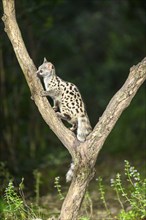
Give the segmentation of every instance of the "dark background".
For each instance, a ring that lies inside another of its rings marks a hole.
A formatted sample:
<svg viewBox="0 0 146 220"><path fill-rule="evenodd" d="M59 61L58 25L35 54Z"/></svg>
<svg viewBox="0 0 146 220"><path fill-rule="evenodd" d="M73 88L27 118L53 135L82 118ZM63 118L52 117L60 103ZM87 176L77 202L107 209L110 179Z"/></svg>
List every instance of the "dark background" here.
<svg viewBox="0 0 146 220"><path fill-rule="evenodd" d="M146 40L145 36L146 20L146 1L139 0L50 0L22 0L16 2L16 11L18 23L25 43L30 55L37 67L42 63L44 56L54 64L58 75L66 81L70 81L77 85L83 97L86 104L89 117L93 127L94 127L112 97L115 93L124 83L128 75L130 67L137 64L144 58L146 50ZM1 120L0 125L1 129L0 146L0 161L5 163L11 174L18 180L23 176L31 189L33 170L39 169L44 177L44 186L46 177L52 179L57 175L62 176L63 180L71 159L67 151L45 123L41 117L36 106L30 98L30 92L16 58L10 42L4 30L4 25L1 20L0 27L0 65L1 83L0 87L1 91ZM99 156L98 163L116 158L123 161L123 158L142 161L144 160L145 144L145 89L143 85L136 95L130 106L122 115L115 127L108 138ZM0 5L1 15L2 17L2 5Z"/></svg>

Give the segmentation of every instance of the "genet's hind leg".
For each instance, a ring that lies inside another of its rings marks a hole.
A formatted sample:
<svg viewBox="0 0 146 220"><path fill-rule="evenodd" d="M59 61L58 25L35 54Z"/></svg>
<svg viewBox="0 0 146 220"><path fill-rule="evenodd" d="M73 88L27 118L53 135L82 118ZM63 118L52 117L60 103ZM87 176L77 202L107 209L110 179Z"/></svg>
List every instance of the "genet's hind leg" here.
<svg viewBox="0 0 146 220"><path fill-rule="evenodd" d="M53 105L54 103L53 108L56 113L59 107L59 105L58 101L54 100Z"/></svg>
<svg viewBox="0 0 146 220"><path fill-rule="evenodd" d="M72 125L72 127L68 128L72 131L73 131L77 129L77 123L71 123L71 119L69 115L60 113L61 112L56 112L56 113L58 117L59 118L66 121Z"/></svg>
<svg viewBox="0 0 146 220"><path fill-rule="evenodd" d="M57 116L61 119L67 121L71 120L70 119L70 116L65 114L59 113L61 112L56 112Z"/></svg>

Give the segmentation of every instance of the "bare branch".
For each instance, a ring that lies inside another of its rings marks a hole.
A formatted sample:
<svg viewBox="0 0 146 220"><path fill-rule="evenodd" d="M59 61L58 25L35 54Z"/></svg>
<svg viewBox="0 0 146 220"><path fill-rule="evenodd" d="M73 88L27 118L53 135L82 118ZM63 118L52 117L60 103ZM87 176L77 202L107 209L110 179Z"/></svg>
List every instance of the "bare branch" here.
<svg viewBox="0 0 146 220"><path fill-rule="evenodd" d="M93 131L89 136L89 138L88 136L90 144L86 145L90 148L90 151L92 148L92 153L90 152L91 153L90 158L92 158L97 157L98 153L102 147L107 137L110 133L119 118L124 110L130 105L131 101L135 95L139 88L146 79L146 58L144 58L140 63L130 69L130 72L128 77L126 81L120 90L114 95L103 114L99 119L99 121L96 125Z"/></svg>
<svg viewBox="0 0 146 220"><path fill-rule="evenodd" d="M3 0L4 15L2 19L4 22L5 26L5 30L11 42L17 58L26 79L34 100L41 114L45 121L50 127L64 145L68 150L74 159L76 152L75 154L75 150L74 145L79 145L79 143L75 136L70 130L66 128L63 124L56 116L55 112L54 112L46 98L42 98L40 95L43 88L39 80L36 75L36 68L34 64L27 51L22 38L21 33L18 26L16 21L14 0Z"/></svg>

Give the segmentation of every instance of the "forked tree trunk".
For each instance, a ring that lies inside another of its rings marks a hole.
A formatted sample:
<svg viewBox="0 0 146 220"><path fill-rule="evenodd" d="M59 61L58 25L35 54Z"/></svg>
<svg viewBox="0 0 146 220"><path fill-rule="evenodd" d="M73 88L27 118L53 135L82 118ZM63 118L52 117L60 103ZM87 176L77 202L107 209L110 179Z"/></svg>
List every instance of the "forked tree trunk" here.
<svg viewBox="0 0 146 220"><path fill-rule="evenodd" d="M24 44L19 28L16 21L14 0L3 0L4 15L2 19L3 19L5 26L5 30L11 42L19 63L21 67L31 92L34 101L37 106L40 113L45 121L50 127L64 145L68 150L72 157L76 166L75 167L75 175L71 184L67 195L63 203L59 219L62 220L76 220L78 216L80 207L86 190L88 185L90 181L94 175L94 166L97 159L98 154L104 143L107 137L113 128L118 119L124 110L128 106L135 95L139 88L146 79L146 58L144 59L138 64L130 69L130 73L126 81L122 87L113 97L109 103L105 111L101 117L93 130L87 138L87 139L84 143L80 143L72 132L66 128L63 124L57 117L46 98L41 97L40 94L43 88L39 80L36 75L36 68L33 63L29 56Z"/></svg>

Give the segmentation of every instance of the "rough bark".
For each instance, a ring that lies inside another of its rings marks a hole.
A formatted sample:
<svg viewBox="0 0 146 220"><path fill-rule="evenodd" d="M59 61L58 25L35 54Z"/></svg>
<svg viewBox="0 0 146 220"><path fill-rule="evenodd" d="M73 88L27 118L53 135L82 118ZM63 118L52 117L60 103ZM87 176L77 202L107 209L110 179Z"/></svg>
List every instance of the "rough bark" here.
<svg viewBox="0 0 146 220"><path fill-rule="evenodd" d="M122 113L128 106L138 90L146 78L146 58L144 59L138 64L130 69L130 73L126 81L122 87L113 97L109 103L106 109L93 130L84 143L80 143L72 132L66 128L63 124L57 117L46 98L41 97L40 94L43 88L39 80L36 75L36 68L33 62L29 56L24 44L16 19L15 14L15 7L14 0L3 0L4 15L2 19L3 19L5 26L5 30L11 42L17 58L19 63L21 67L31 92L33 99L40 113L45 121L53 131L68 150L72 157L74 161L76 166L75 175L71 184L67 195L63 203L59 220L76 220L79 213L79 210L87 187L90 181L94 175L94 167L98 154L104 143L107 137L113 128L118 119Z"/></svg>

